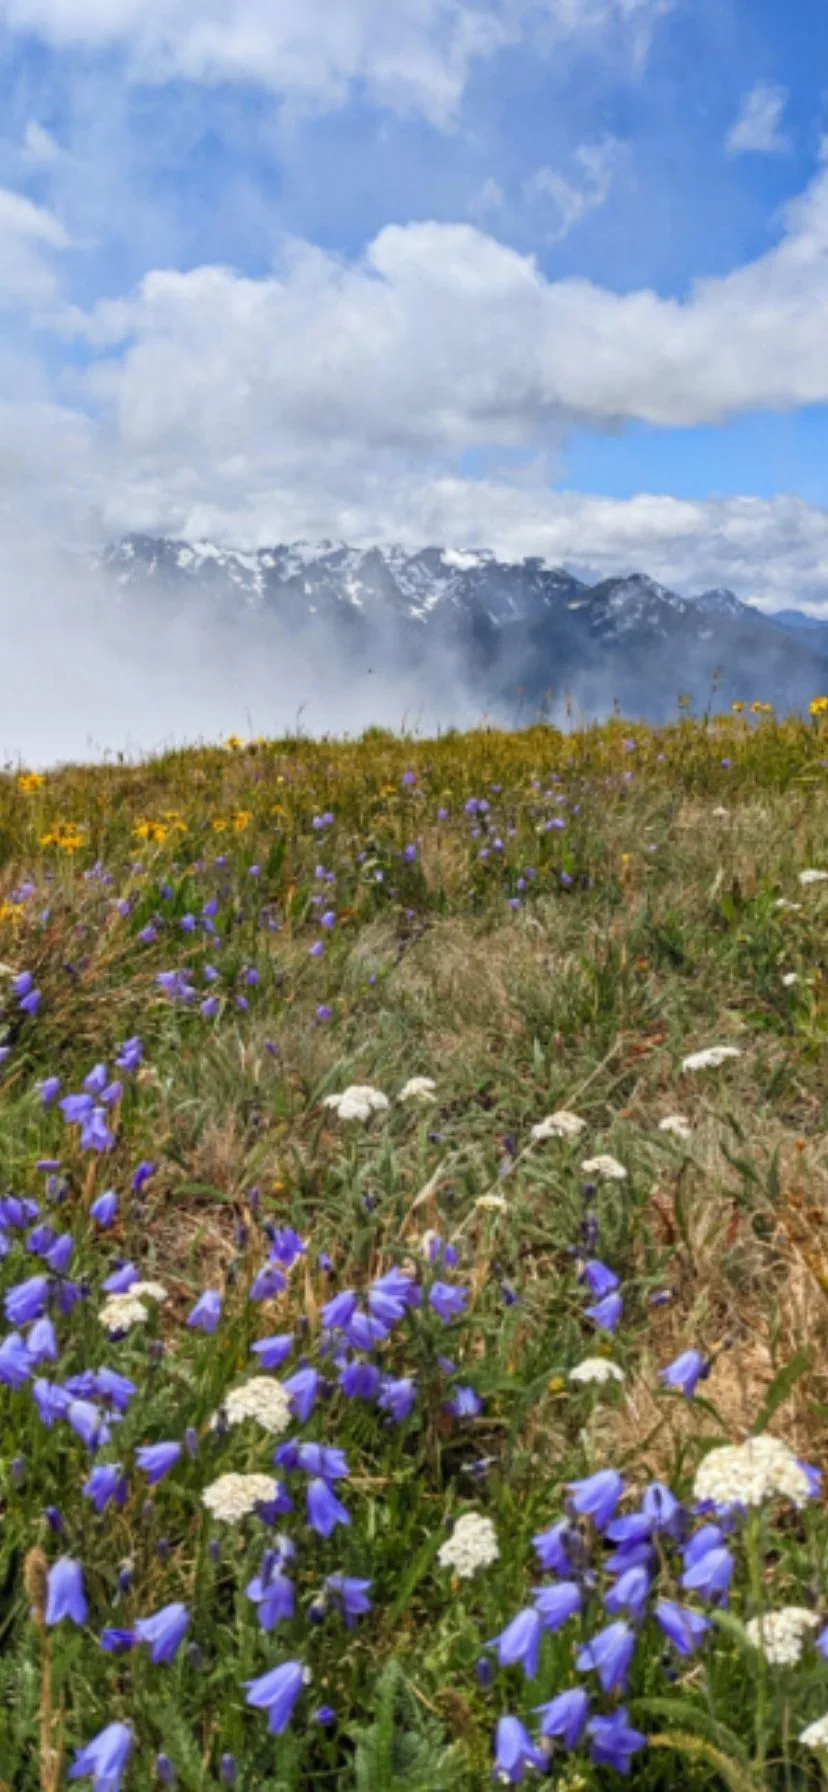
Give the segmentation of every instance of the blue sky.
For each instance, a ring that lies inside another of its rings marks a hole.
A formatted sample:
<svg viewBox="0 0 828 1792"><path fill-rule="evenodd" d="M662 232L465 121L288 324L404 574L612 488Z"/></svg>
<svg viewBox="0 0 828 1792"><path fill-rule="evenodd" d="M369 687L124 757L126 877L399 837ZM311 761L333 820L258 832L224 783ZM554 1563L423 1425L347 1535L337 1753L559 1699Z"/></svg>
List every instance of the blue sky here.
<svg viewBox="0 0 828 1792"><path fill-rule="evenodd" d="M686 590L724 582L755 603L828 608L828 234L828 8L816 0L462 0L158 0L0 0L0 463L6 475L7 513L86 538L137 527L256 544L303 535L480 543L607 571L641 568Z"/></svg>

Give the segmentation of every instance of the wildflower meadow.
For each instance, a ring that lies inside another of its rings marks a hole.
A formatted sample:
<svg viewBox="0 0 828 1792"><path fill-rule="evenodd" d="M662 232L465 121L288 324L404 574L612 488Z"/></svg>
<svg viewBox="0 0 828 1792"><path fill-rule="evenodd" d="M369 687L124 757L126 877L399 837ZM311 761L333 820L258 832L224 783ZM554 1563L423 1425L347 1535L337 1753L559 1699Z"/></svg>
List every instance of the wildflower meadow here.
<svg viewBox="0 0 828 1792"><path fill-rule="evenodd" d="M454 732L427 741L370 728L358 741L259 740L170 752L140 764L5 771L0 778L0 1582L0 1792L139 1792L176 1785L190 1792L470 1792L501 1785L790 1792L828 1787L828 1086L828 698L798 718L745 702L724 718L681 713L673 726Z"/></svg>

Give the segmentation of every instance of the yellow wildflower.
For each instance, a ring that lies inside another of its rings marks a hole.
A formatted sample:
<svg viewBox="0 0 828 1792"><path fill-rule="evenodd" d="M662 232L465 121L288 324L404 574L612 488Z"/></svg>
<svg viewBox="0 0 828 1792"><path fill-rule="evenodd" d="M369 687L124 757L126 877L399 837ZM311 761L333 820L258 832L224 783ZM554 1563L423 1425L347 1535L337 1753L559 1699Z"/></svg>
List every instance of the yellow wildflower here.
<svg viewBox="0 0 828 1792"><path fill-rule="evenodd" d="M743 700L736 700L731 704L731 708L734 713L741 713L744 711L745 705Z"/></svg>
<svg viewBox="0 0 828 1792"><path fill-rule="evenodd" d="M19 775L17 781L19 788L28 794L33 793L42 787L45 781L43 774L35 772L27 772Z"/></svg>
<svg viewBox="0 0 828 1792"><path fill-rule="evenodd" d="M228 824L225 818L219 817L215 817L212 821L211 825L214 832L219 833L226 832Z"/></svg>
<svg viewBox="0 0 828 1792"><path fill-rule="evenodd" d="M224 744L226 748L232 751L237 751L243 748L244 742L242 738L236 734L232 734L225 739Z"/></svg>
<svg viewBox="0 0 828 1792"><path fill-rule="evenodd" d="M234 812L231 817L232 826L236 832L244 831L248 826L252 818L252 812L242 809Z"/></svg>
<svg viewBox="0 0 828 1792"><path fill-rule="evenodd" d="M828 713L828 696L821 695L813 699L809 705L809 711L812 716Z"/></svg>

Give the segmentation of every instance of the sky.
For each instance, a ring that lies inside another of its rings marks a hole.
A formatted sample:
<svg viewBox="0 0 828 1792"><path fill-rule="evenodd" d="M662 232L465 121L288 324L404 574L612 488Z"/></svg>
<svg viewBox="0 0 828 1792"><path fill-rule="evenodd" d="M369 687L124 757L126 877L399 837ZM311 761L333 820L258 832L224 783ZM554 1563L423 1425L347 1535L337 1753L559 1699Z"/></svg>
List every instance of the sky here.
<svg viewBox="0 0 828 1792"><path fill-rule="evenodd" d="M0 0L0 529L22 554L27 540L93 544L133 530L253 547L302 538L490 547L503 558L534 554L599 576L641 570L686 594L720 584L764 609L794 606L828 613L828 10L818 0L433 0Z"/></svg>

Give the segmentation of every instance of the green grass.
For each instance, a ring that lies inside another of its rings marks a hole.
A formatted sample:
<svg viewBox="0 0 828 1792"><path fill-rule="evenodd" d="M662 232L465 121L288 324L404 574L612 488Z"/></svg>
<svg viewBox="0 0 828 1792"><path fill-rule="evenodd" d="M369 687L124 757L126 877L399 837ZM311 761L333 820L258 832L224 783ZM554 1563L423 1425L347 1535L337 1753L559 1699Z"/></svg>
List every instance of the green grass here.
<svg viewBox="0 0 828 1792"><path fill-rule="evenodd" d="M598 1716L619 1703L574 1667L576 1649L602 1625L603 1568L576 1618L545 1640L532 1682L485 1648L543 1584L531 1539L565 1512L567 1482L613 1464L627 1480L626 1512L656 1475L686 1500L704 1450L766 1427L810 1462L827 1467L828 1216L825 1141L828 883L799 884L800 870L828 866L825 722L741 715L653 729L621 723L565 736L548 727L403 741L373 729L357 744L292 740L167 754L140 766L65 767L43 781L0 779L0 987L6 1056L0 1075L0 1178L75 1242L70 1273L88 1292L66 1315L49 1292L60 1353L18 1390L0 1385L0 1788L55 1792L77 1750L113 1720L133 1726L128 1792L159 1785L158 1751L192 1792L220 1786L222 1757L234 1755L244 1789L475 1792L491 1783L493 1728L506 1712L537 1728L531 1711L566 1686L588 1686ZM650 1616L643 1621L625 1701L631 1722L651 1739L631 1764L635 1788L785 1792L824 1785L818 1756L796 1739L828 1706L828 1666L810 1643L795 1669L766 1668L739 1625L762 1608L807 1605L828 1622L825 1507L768 1506L760 1534L738 1527L731 1601L723 1619L676 1587L676 1549L660 1543L658 1592L704 1609L714 1625L701 1652L679 1657ZM222 1472L271 1472L275 1440L250 1421L224 1435L209 1425L225 1394L250 1372L255 1339L289 1330L306 1357L329 1374L332 1390L289 1434L343 1448L351 1472L336 1488L352 1520L325 1540L307 1528L301 1471L286 1473L296 1508L276 1522L295 1541L296 1614L265 1635L246 1589L268 1536L260 1520L214 1525L200 1495ZM415 1378L417 1401L404 1424L341 1391L321 1334L320 1307L342 1288L360 1292L396 1264L425 1286L376 1355L385 1374ZM95 1458L65 1418L45 1427L30 1389L37 1375L59 1383L104 1364L131 1378L138 1390ZM35 1085L57 1074L62 1098L135 1034L144 1054L110 1111L111 1149L91 1150ZM169 1291L147 1322L111 1342L96 1317L116 1258ZM98 1639L177 1600L188 1606L191 1626L174 1662L152 1665L146 1645L111 1655ZM454 1517L474 1509L495 1523L499 1560L462 1582L436 1560ZM314 1675L281 1736L245 1700L243 1683L294 1659ZM598 1255L620 1277L624 1314L614 1335L592 1325L577 1256L594 1209ZM83 1563L87 1621L42 1623L44 1575L61 1555ZM294 1226L307 1247L273 1302L248 1298L271 1247L266 1226ZM330 1573L370 1579L372 1610L348 1629L335 1611L309 1618ZM662 1387L658 1370L691 1346L714 1360L692 1403ZM134 1461L140 1444L182 1438L191 1427L199 1441L153 1489ZM616 1779L582 1747L550 1761L550 1782L574 1792ZM81 1490L95 1460L125 1465L127 1498L98 1516ZM379 1088L391 1105L365 1123L338 1119L323 1099L357 1082ZM46 1269L11 1225L2 1292ZM446 1327L428 1303L434 1274L469 1290L463 1316ZM532 1143L531 1127L561 1107L586 1122L579 1140ZM625 1382L579 1388L570 1370L594 1354L611 1355ZM583 1159L615 1156L628 1172L585 1201ZM222 1319L209 1337L184 1322L205 1287L223 1293ZM683 1057L713 1043L741 1053L717 1070L682 1073ZM429 1231L456 1242L458 1265L435 1271L423 1243ZM435 1079L432 1104L400 1104L396 1094L416 1074ZM112 1230L96 1228L88 1209L106 1188L120 1196ZM29 970L42 997L36 1015L23 1013L11 979ZM462 1418L445 1409L456 1385L474 1387L482 1409ZM197 995L176 1002L155 981L163 971L183 971ZM691 1122L688 1144L658 1129L676 1111ZM131 1179L142 1160L154 1169L137 1195ZM43 1518L47 1505L63 1513L62 1537ZM213 898L218 945L201 924Z"/></svg>

